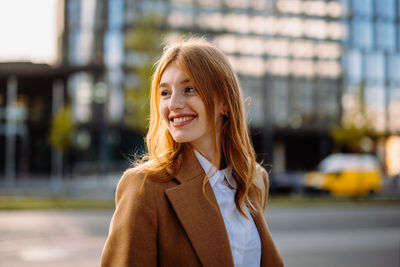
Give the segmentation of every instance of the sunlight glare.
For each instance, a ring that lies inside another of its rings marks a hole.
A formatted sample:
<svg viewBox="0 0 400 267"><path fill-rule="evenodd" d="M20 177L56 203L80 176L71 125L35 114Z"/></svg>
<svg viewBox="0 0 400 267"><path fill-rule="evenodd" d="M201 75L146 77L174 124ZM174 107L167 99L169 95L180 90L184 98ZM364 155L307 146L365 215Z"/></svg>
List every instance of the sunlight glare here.
<svg viewBox="0 0 400 267"><path fill-rule="evenodd" d="M57 8L58 0L42 0L38 1L26 0L0 0L0 34L1 38L0 47L0 62L7 62L30 61L36 63L44 63L53 64L57 59Z"/></svg>

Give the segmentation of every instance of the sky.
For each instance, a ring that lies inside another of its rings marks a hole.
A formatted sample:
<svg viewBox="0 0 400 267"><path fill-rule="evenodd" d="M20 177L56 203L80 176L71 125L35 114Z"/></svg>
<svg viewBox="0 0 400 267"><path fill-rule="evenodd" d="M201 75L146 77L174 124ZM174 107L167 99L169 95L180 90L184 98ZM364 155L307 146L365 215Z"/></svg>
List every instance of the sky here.
<svg viewBox="0 0 400 267"><path fill-rule="evenodd" d="M59 0L0 0L0 62L8 62L25 61L37 63L43 63L52 64L56 62L57 58L57 4Z"/></svg>

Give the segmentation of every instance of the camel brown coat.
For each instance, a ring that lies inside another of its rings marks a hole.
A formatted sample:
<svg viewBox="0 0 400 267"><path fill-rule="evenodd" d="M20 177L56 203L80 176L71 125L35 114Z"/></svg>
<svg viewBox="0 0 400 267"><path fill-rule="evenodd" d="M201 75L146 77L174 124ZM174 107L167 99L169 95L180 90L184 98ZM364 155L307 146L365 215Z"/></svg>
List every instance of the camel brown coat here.
<svg viewBox="0 0 400 267"><path fill-rule="evenodd" d="M141 190L140 190L145 174L139 167L126 171L120 181L116 193L116 209L111 222L109 233L102 255L101 267L117 267L140 266L144 267L161 266L185 266L230 267L234 266L229 240L221 214L210 184L206 184L206 193L209 199L204 196L202 189L205 173L192 151L184 153L182 166L178 173L170 181L162 183L146 179ZM283 262L276 248L272 239L262 211L252 215L260 236L262 247L261 266L276 267L283 266ZM257 180L261 182L260 187L267 190L268 180L266 172L263 168L259 168ZM168 175L164 173L158 175Z"/></svg>

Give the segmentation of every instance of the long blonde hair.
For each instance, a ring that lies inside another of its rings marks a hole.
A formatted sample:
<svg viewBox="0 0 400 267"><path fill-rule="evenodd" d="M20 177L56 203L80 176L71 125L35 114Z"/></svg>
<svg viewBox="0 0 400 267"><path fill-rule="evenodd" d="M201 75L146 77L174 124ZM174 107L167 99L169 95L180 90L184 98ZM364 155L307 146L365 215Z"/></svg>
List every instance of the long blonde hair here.
<svg viewBox="0 0 400 267"><path fill-rule="evenodd" d="M173 63L184 72L198 92L206 108L209 121L215 121L215 113L214 98L216 97L227 105L229 113L224 120L221 132L221 152L227 164L232 166L233 174L237 183L237 187L235 195L235 203L240 213L247 217L243 210L243 203L253 212L256 208L249 198L249 189L253 183L256 171L256 159L254 150L249 136L246 122L241 90L236 76L233 71L231 66L224 54L214 46L202 38L192 38L185 41L178 41L165 47L161 58L157 63L152 79L150 102L150 122L146 140L148 151L146 169L150 172L156 172L167 169L172 176L179 170L182 161L181 156L184 149L188 144L175 142L160 114L159 107L160 96L158 87L162 76L166 68ZM221 156L218 152L215 130L215 125L211 122L211 129L214 147L214 156L213 165L219 168ZM203 193L205 189L203 182ZM257 195L261 196L259 191Z"/></svg>

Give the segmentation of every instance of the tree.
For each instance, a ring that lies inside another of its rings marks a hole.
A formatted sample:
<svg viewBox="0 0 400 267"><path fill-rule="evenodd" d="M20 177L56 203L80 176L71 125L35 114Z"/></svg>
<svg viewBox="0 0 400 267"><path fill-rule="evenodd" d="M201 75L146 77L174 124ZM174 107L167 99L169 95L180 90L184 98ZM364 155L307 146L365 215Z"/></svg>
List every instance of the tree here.
<svg viewBox="0 0 400 267"><path fill-rule="evenodd" d="M161 53L161 45L167 32L162 29L162 20L158 15L152 14L139 17L134 27L128 31L125 41L125 48L129 51L130 59L129 65L132 66L133 78L131 85L125 88L125 105L126 109L124 121L127 126L140 132L144 133L146 129L149 112L149 93L151 82L151 76L153 72L153 65L159 57Z"/></svg>
<svg viewBox="0 0 400 267"><path fill-rule="evenodd" d="M59 109L53 117L51 123L49 138L49 142L52 147L59 152L63 154L69 150L72 146L72 136L75 130L75 126L71 115L71 111L69 106L64 106Z"/></svg>
<svg viewBox="0 0 400 267"><path fill-rule="evenodd" d="M351 109L345 111L341 125L336 125L332 127L330 133L334 141L337 145L344 146L352 152L372 152L373 146L376 141L384 135L375 129L372 118L366 113L364 101L364 84L359 84L359 92L355 94L355 102Z"/></svg>

